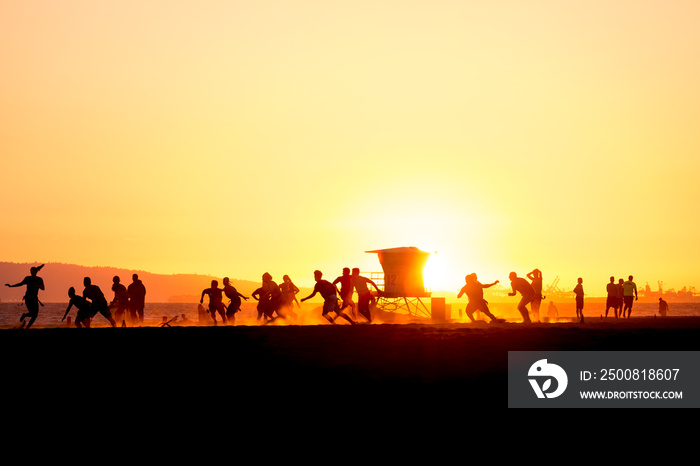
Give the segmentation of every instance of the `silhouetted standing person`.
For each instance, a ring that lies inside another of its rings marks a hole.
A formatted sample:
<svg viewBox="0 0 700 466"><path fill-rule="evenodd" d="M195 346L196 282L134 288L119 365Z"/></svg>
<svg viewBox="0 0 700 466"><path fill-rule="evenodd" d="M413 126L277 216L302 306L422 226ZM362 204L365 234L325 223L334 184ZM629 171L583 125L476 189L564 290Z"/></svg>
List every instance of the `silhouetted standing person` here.
<svg viewBox="0 0 700 466"><path fill-rule="evenodd" d="M535 294L531 303L531 308L533 316L535 321L539 321L539 312L541 304L542 299L544 299L542 295L543 281L542 272L538 269L534 269L533 271L527 274L527 278L530 279L533 288L535 292Z"/></svg>
<svg viewBox="0 0 700 466"><path fill-rule="evenodd" d="M241 298L248 300L249 298L238 292L235 287L230 284L230 280L227 276L223 280L224 287L223 289L224 293L230 300L229 304L226 310L226 316L231 323L235 322L235 314L240 311L240 307L242 302Z"/></svg>
<svg viewBox="0 0 700 466"><path fill-rule="evenodd" d="M72 307L76 306L77 310L75 324L77 328L86 327L84 328L89 328L92 314L90 303L83 297L76 294L74 287L70 287L68 291L69 299L69 304L61 321L65 320L65 319Z"/></svg>
<svg viewBox="0 0 700 466"><path fill-rule="evenodd" d="M516 272L510 272L509 277L511 282L512 292L507 295L511 296L515 296L518 291L521 295L521 299L517 307L523 318L524 323L531 323L527 306L531 302L535 295L535 291L531 284L525 279L517 276Z"/></svg>
<svg viewBox="0 0 700 466"><path fill-rule="evenodd" d="M624 318L623 308L624 302L624 279L620 278L616 286L617 292L617 307L618 305L617 313L619 317Z"/></svg>
<svg viewBox="0 0 700 466"><path fill-rule="evenodd" d="M610 308L613 308L616 319L618 316L618 290L613 276L611 276L610 281L607 285L606 289L607 293L606 303L605 316L607 318Z"/></svg>
<svg viewBox="0 0 700 466"><path fill-rule="evenodd" d="M127 288L129 303L129 308L131 316L134 321L138 321L143 325L144 319L144 313L146 289L141 280L139 279L137 274L132 274L132 282Z"/></svg>
<svg viewBox="0 0 700 466"><path fill-rule="evenodd" d="M342 313L338 302L337 289L332 283L326 280L322 279L322 272L317 269L314 273L314 277L316 284L311 294L300 301L303 302L313 297L318 293L323 297L324 301L322 316L332 323L335 323L333 318L328 314L332 312L336 313L338 317L342 317L349 321L352 325L356 323L345 314Z"/></svg>
<svg viewBox="0 0 700 466"><path fill-rule="evenodd" d="M38 297L38 292L46 289L42 278L36 275L43 268L44 264L39 266L30 268L30 275L25 277L22 281L14 285L6 284L7 287L13 287L26 286L25 294L23 300L27 308L27 312L22 314L20 318L23 328L25 325L24 318L31 317L25 328L30 328L38 316L39 307L41 303Z"/></svg>
<svg viewBox="0 0 700 466"><path fill-rule="evenodd" d="M106 299L103 293L99 287L91 283L90 277L85 277L83 281L85 287L83 291L83 297L89 300L91 305L92 317L94 317L98 312L108 320L112 327L116 327L116 323L112 316Z"/></svg>
<svg viewBox="0 0 700 466"><path fill-rule="evenodd" d="M578 282L573 291L575 293L576 311L577 318L580 318L580 323L584 323L583 306L584 308L584 292L582 284L583 279L579 277Z"/></svg>
<svg viewBox="0 0 700 466"><path fill-rule="evenodd" d="M659 313L661 317L665 317L667 316L667 312L669 308L668 304L664 299L660 297L659 300Z"/></svg>
<svg viewBox="0 0 700 466"><path fill-rule="evenodd" d="M114 300L109 304L110 309L117 309L114 313L114 318L116 322L124 322L125 315L128 309L129 299L127 288L122 284L120 282L120 278L116 275L113 279L112 291L114 292Z"/></svg>
<svg viewBox="0 0 700 466"><path fill-rule="evenodd" d="M491 287L499 283L498 279L491 284L483 284L478 281L476 273L471 273L465 277L465 284L458 294L457 298L460 298L462 295L466 294L468 301L465 311L472 322L476 321L473 316L475 311L479 311L483 313L491 319L491 322L498 321L502 321L502 319L497 319L489 310L487 301L483 298L483 289Z"/></svg>
<svg viewBox="0 0 700 466"><path fill-rule="evenodd" d="M634 300L638 299L636 283L633 281L633 277L634 276L630 275L627 281L623 283L623 297L624 301L623 316L624 317L626 313L628 318L630 317Z"/></svg>
<svg viewBox="0 0 700 466"><path fill-rule="evenodd" d="M218 288L218 280L211 280L211 287L203 290L200 299L200 304L202 304L205 295L209 296L209 312L216 326L217 323L216 316L217 311L221 315L223 323L227 321L225 309L223 302L223 289Z"/></svg>
<svg viewBox="0 0 700 466"><path fill-rule="evenodd" d="M352 277L350 274L350 268L347 267L343 268L342 275L336 278L332 283L336 288L338 283L340 286L339 294L342 302L341 307L341 313L346 307L350 307L354 315L355 306L352 297L354 290Z"/></svg>
<svg viewBox="0 0 700 466"><path fill-rule="evenodd" d="M359 275L360 271L359 268L352 268L352 274L353 286L358 295L358 311L368 322L372 322L370 307L370 304L373 302L374 298L369 289L368 284L373 286L380 295L381 291L373 280Z"/></svg>

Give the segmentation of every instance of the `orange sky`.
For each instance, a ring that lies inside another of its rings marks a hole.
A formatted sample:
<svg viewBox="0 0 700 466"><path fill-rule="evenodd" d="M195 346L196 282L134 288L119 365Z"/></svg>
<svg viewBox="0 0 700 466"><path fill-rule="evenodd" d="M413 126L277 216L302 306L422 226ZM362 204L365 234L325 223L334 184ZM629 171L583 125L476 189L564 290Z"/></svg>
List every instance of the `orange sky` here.
<svg viewBox="0 0 700 466"><path fill-rule="evenodd" d="M254 1L36 1L0 2L0 153L2 157L0 260L61 262L122 267L161 273L202 273L258 280L266 270L279 280L285 272L301 285L311 285L316 267L335 278L344 266L380 271L376 256L363 251L411 245L434 252L425 281L435 289L458 290L467 272L506 284L511 269L523 275L538 266L547 284L559 275L561 288L572 289L580 275L589 294L602 295L609 276L634 275L638 284L664 282L666 288L700 285L698 237L700 90L700 3L696 1Z"/></svg>

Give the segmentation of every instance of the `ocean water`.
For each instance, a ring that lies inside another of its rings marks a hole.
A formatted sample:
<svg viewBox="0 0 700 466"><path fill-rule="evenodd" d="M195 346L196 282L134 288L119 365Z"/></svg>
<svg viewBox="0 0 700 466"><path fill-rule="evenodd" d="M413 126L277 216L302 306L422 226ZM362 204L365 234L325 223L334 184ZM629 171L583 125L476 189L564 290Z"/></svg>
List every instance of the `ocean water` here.
<svg viewBox="0 0 700 466"><path fill-rule="evenodd" d="M197 303L146 303L144 326L158 326L167 321L174 325L180 324L189 325L200 325ZM66 327L68 318L62 322L61 320L67 308L67 303L46 303L39 310L39 314L33 326L37 328L46 327ZM0 328L13 328L20 324L20 316L26 312L26 306L19 303L2 302L0 306ZM296 324L307 325L328 324L321 316L321 305L317 303L303 303L301 309L293 308L297 314ZM670 302L668 316L700 316L700 302L684 303ZM257 319L256 302L243 302L240 312L236 314L236 325L258 325ZM521 320L514 303L489 303L492 314L517 322ZM658 303L634 302L632 317L650 317L658 314ZM450 321L458 323L467 323L468 319L464 313L466 301L448 303ZM605 314L605 307L604 303L588 303L583 306L586 319L596 319ZM574 318L576 314L574 302L556 303L560 319ZM109 327L109 322L98 313L92 321L92 327ZM547 317L547 305L543 303L539 313L541 317ZM73 307L68 315L73 325L77 310ZM404 319L391 319L396 323L411 321ZM609 316L615 315L611 309ZM176 316L178 320L172 321ZM427 316L422 316L428 321ZM340 323L344 323L341 318Z"/></svg>

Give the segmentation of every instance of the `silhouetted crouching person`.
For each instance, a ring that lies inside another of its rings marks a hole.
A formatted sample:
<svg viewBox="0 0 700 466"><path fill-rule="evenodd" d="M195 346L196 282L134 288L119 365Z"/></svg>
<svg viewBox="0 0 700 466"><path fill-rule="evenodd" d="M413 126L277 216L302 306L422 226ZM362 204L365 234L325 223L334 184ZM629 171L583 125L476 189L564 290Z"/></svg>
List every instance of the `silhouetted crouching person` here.
<svg viewBox="0 0 700 466"><path fill-rule="evenodd" d="M236 290L236 288L231 285L228 276L223 279L224 288L223 289L224 293L230 300L229 304L226 310L226 316L229 322L235 322L235 314L240 311L240 307L242 303L241 298L248 300L249 298L243 295Z"/></svg>
<svg viewBox="0 0 700 466"><path fill-rule="evenodd" d="M578 282L573 291L575 293L576 311L577 318L580 318L580 323L584 323L583 306L584 308L584 293L582 285L583 279L578 277Z"/></svg>
<svg viewBox="0 0 700 466"><path fill-rule="evenodd" d="M211 280L211 287L203 290L200 299L200 304L202 303L205 295L209 296L209 312L216 326L217 323L216 316L217 311L220 314L224 323L227 321L225 307L223 303L223 290L218 287L218 280Z"/></svg>
<svg viewBox="0 0 700 466"><path fill-rule="evenodd" d="M90 277L85 277L83 282L85 287L83 291L83 297L90 301L91 317L94 317L98 312L106 318L110 323L112 327L116 327L116 323L112 316L106 299L100 288L96 285L92 284Z"/></svg>
<svg viewBox="0 0 700 466"><path fill-rule="evenodd" d="M496 318L489 310L487 301L483 297L483 289L493 286L499 283L498 280L489 284L483 284L478 281L476 273L472 273L465 277L465 285L460 291L457 297L458 298L465 294L468 298L468 303L466 307L465 312L472 322L476 321L473 316L475 311L479 311L483 313L491 319L491 322L502 322L505 320Z"/></svg>
<svg viewBox="0 0 700 466"><path fill-rule="evenodd" d="M665 317L667 316L667 312L669 308L668 304L664 299L660 297L659 300L659 313L661 317Z"/></svg>
<svg viewBox="0 0 700 466"><path fill-rule="evenodd" d="M39 290L45 290L43 279L37 276L38 273L44 265L43 264L39 266L30 268L30 276L26 276L21 282L13 285L6 284L7 287L17 287L26 285L26 290L23 299L28 311L20 316L20 320L22 323L22 327L25 327L25 318L30 317L30 321L26 324L26 328L30 328L38 316L39 307L41 303L38 297Z"/></svg>
<svg viewBox="0 0 700 466"><path fill-rule="evenodd" d="M535 295L534 289L530 283L523 278L517 276L516 272L512 272L508 275L511 281L512 292L507 295L511 296L515 296L518 291L521 295L521 299L517 307L523 318L524 323L530 323L529 313L526 305L531 302Z"/></svg>
<svg viewBox="0 0 700 466"><path fill-rule="evenodd" d="M380 295L381 291L376 284L370 279L359 275L360 271L359 268L352 268L352 274L353 286L358 295L358 311L368 322L372 322L370 307L370 303L374 302L374 297L368 287L368 284L373 286Z"/></svg>
<svg viewBox="0 0 700 466"><path fill-rule="evenodd" d="M323 297L324 301L322 316L332 323L335 323L333 318L328 314L332 312L336 313L338 317L342 317L349 321L352 325L356 323L345 314L341 312L338 301L337 290L334 285L326 280L322 279L322 272L317 269L314 273L316 284L312 293L305 298L301 298L301 303L313 297L318 293Z"/></svg>
<svg viewBox="0 0 700 466"><path fill-rule="evenodd" d="M76 328L86 327L84 328L89 328L92 314L91 305L84 297L77 295L74 288L70 287L68 291L69 299L69 303L62 320L64 320L73 306L77 307L77 313L75 321Z"/></svg>
<svg viewBox="0 0 700 466"><path fill-rule="evenodd" d="M144 313L146 289L141 280L139 279L137 274L132 274L132 282L127 288L129 303L129 309L131 317L134 322L138 321L142 324L144 320Z"/></svg>

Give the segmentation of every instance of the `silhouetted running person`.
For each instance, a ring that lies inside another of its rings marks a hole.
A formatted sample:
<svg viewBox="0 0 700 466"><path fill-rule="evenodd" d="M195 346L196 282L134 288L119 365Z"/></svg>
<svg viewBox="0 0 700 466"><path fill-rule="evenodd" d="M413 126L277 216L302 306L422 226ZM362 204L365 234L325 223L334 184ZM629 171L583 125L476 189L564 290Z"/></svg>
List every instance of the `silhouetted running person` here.
<svg viewBox="0 0 700 466"><path fill-rule="evenodd" d="M534 269L533 271L527 274L527 278L531 280L531 284L535 292L535 294L531 303L531 308L533 316L535 321L540 321L539 313L541 302L544 298L542 294L543 281L542 272L538 269Z"/></svg>
<svg viewBox="0 0 700 466"><path fill-rule="evenodd" d="M316 284L311 295L301 299L301 303L313 297L318 293L323 297L324 301L322 316L332 323L335 323L334 319L328 314L332 312L336 313L338 317L342 317L349 321L352 325L356 323L345 314L342 313L338 302L337 289L332 283L326 280L322 279L322 272L317 269L314 273L314 277Z"/></svg>
<svg viewBox="0 0 700 466"><path fill-rule="evenodd" d="M531 323L527 306L531 302L535 295L534 287L525 279L517 276L516 272L512 272L508 275L511 281L512 292L507 295L511 296L515 296L518 291L521 295L521 299L517 307L523 318L524 323Z"/></svg>
<svg viewBox="0 0 700 466"><path fill-rule="evenodd" d="M128 309L129 297L127 289L124 285L120 283L120 278L114 275L113 280L112 290L114 293L114 299L109 305L110 310L113 309L117 309L113 314L115 321L124 323L125 315Z"/></svg>
<svg viewBox="0 0 700 466"><path fill-rule="evenodd" d="M240 311L240 307L242 302L241 298L248 300L249 298L238 292L235 287L232 286L228 277L223 278L223 283L224 287L223 290L226 297L230 299L229 305L227 307L226 312L226 316L229 322L235 323L235 314Z"/></svg>
<svg viewBox="0 0 700 466"><path fill-rule="evenodd" d="M473 315L475 311L480 311L490 318L491 322L502 322L505 320L496 318L489 310L487 301L483 298L483 289L491 287L499 283L498 280L489 284L483 284L478 281L476 272L465 276L465 284L461 289L457 297L458 298L466 294L468 301L465 311L472 322L477 322Z"/></svg>
<svg viewBox="0 0 700 466"><path fill-rule="evenodd" d="M283 282L279 286L281 294L281 308L284 309L284 313L296 317L296 313L294 313L293 308L295 302L300 309L300 304L295 295L300 291L292 281L288 275L283 275Z"/></svg>
<svg viewBox="0 0 700 466"><path fill-rule="evenodd" d="M615 280L612 275L609 282L606 287L607 295L606 302L605 317L608 318L609 309L613 307L615 318L619 317L618 316L618 292L617 287L614 280Z"/></svg>
<svg viewBox="0 0 700 466"><path fill-rule="evenodd" d="M340 284L339 294L342 302L341 307L341 313L346 307L350 307L353 314L355 313L355 305L352 300L353 290L354 292L352 276L350 274L350 268L346 267L342 269L342 275L336 278L332 283L337 289L337 284Z"/></svg>
<svg viewBox="0 0 700 466"><path fill-rule="evenodd" d="M61 321L65 320L66 317L73 306L77 307L77 313L75 321L75 324L78 329L82 327L89 328L90 326L92 312L90 303L83 297L76 294L74 287L70 287L68 291L69 303L64 315Z"/></svg>
<svg viewBox="0 0 700 466"><path fill-rule="evenodd" d="M142 324L144 320L144 313L146 289L141 280L139 279L137 274L132 274L132 282L127 289L129 301L129 310L133 321L136 322L137 320Z"/></svg>
<svg viewBox="0 0 700 466"><path fill-rule="evenodd" d="M274 281L269 273L265 273L263 277L269 290L269 320L265 323L268 324L279 318L287 318L281 309L282 305L282 293L278 284ZM277 314L277 317L272 315Z"/></svg>
<svg viewBox="0 0 700 466"><path fill-rule="evenodd" d="M370 304L375 301L374 297L369 289L368 284L373 286L379 295L382 293L374 281L365 277L359 275L360 271L359 268L352 268L352 284L358 295L358 313L364 317L368 322L372 322L370 307Z"/></svg>
<svg viewBox="0 0 700 466"><path fill-rule="evenodd" d="M21 326L25 328L25 318L30 317L30 321L26 324L26 328L30 328L38 316L39 306L43 305L38 297L39 290L45 290L45 286L42 278L37 276L38 272L43 268L44 264L30 268L30 276L26 276L22 281L14 285L6 284L5 286L12 288L26 285L26 290L23 299L28 311L20 316Z"/></svg>
<svg viewBox="0 0 700 466"><path fill-rule="evenodd" d="M202 304L205 295L209 295L209 308L208 306L209 313L213 320L215 325L217 324L216 315L217 311L221 315L223 323L227 323L226 310L223 301L223 289L218 288L218 280L211 280L211 287L203 290L200 299L200 304Z"/></svg>
<svg viewBox="0 0 700 466"><path fill-rule="evenodd" d="M103 293L99 287L91 283L90 277L85 277L83 281L85 287L83 291L83 297L89 300L91 304L91 317L94 317L98 312L108 320L112 327L116 327L116 323L112 316L106 299Z"/></svg>
<svg viewBox="0 0 700 466"><path fill-rule="evenodd" d="M628 319L631 315L633 301L638 299L636 283L633 281L633 277L634 276L630 275L628 281L623 283L623 298L624 300L623 317L627 314Z"/></svg>
<svg viewBox="0 0 700 466"><path fill-rule="evenodd" d="M583 279L579 277L578 282L573 291L575 293L576 311L577 318L580 318L580 323L584 323L583 306L584 308L584 292L582 284Z"/></svg>

